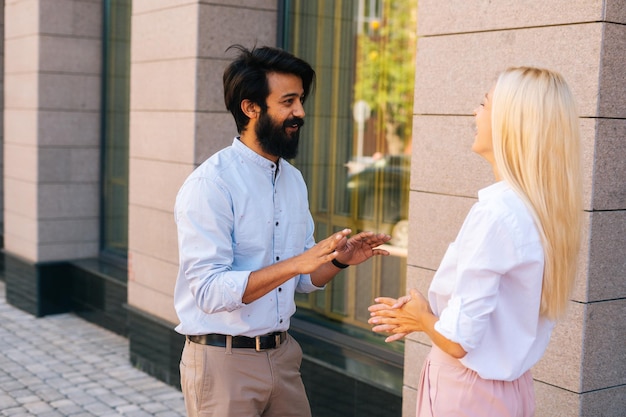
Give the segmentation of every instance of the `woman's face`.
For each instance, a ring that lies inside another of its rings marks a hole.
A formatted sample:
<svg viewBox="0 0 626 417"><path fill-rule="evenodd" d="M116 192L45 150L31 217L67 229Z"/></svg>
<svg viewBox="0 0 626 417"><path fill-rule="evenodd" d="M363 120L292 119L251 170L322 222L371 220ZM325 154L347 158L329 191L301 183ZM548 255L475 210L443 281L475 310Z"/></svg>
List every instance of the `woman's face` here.
<svg viewBox="0 0 626 417"><path fill-rule="evenodd" d="M492 98L495 86L484 96L484 97L480 105L475 109L474 113L476 125L476 134L474 142L471 150L481 156L491 163L494 163L491 125Z"/></svg>

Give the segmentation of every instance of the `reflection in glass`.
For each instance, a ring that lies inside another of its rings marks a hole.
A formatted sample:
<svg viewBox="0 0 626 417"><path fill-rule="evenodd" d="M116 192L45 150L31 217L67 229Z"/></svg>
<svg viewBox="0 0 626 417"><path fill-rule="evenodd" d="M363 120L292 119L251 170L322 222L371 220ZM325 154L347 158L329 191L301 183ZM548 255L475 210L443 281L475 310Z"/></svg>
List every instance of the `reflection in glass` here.
<svg viewBox="0 0 626 417"><path fill-rule="evenodd" d="M298 306L314 310L330 318L369 329L367 307L376 295L398 296L404 293L406 278L406 250L408 238L408 209L416 40L416 2L412 0L290 1L284 1L283 47L311 63L317 71L316 91L305 104L307 115L301 138L300 152L294 163L302 172L308 185L311 210L316 224L316 236L319 240L334 231L349 227L355 232L365 230L389 233L394 237L387 247L393 256L385 258L376 258L362 265L342 271L324 292L298 298Z"/></svg>

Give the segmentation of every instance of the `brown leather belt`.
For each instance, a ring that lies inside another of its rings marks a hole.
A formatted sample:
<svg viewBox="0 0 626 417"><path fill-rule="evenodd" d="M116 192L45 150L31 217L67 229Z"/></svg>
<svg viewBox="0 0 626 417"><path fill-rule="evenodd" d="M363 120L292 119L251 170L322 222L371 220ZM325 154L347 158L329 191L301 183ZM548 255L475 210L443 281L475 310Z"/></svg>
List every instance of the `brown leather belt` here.
<svg viewBox="0 0 626 417"><path fill-rule="evenodd" d="M286 340L287 332L275 332L270 334L255 337L237 336L231 336L219 334L191 335L186 336L189 341L199 344L223 347L227 347L228 341L230 339L232 348L250 348L259 351L277 348Z"/></svg>

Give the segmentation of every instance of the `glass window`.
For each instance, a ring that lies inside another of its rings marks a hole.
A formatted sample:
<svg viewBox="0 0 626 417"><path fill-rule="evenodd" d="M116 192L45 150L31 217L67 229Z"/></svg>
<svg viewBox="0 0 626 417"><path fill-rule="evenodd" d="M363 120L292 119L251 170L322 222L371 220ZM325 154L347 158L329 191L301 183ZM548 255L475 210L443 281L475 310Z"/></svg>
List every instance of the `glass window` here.
<svg viewBox="0 0 626 417"><path fill-rule="evenodd" d="M128 172L129 150L129 93L130 71L130 34L131 0L105 0L104 5L103 44L103 93L102 116L102 208L101 247L103 254L125 259L127 255L128 239Z"/></svg>
<svg viewBox="0 0 626 417"><path fill-rule="evenodd" d="M367 308L377 295L397 297L405 293L409 182L410 170L412 117L415 67L417 2L413 0L362 0L324 1L286 0L283 4L282 46L313 65L317 73L316 89L305 105L307 115L301 138L301 149L294 163L303 173L308 185L311 209L316 223L316 235L319 240L334 231L349 227L354 231L369 230L390 233L394 239L385 247L392 253L391 257L377 257L359 266L348 268L332 281L327 290L309 295L298 295L298 304L336 320L369 329Z"/></svg>

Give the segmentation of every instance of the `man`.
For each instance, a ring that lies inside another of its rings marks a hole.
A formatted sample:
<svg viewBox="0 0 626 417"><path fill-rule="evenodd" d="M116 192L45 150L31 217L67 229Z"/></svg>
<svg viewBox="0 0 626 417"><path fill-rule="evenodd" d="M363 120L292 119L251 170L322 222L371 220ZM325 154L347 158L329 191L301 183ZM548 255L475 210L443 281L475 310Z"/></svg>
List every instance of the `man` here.
<svg viewBox="0 0 626 417"><path fill-rule="evenodd" d="M375 248L391 239L389 235L364 232L349 237L351 230L345 229L315 244L313 234L314 224L308 206L307 190L302 175L286 160L296 156L300 130L305 115L303 103L314 82L315 72L306 62L280 49L263 47L250 50L234 44L240 55L226 68L223 76L225 104L234 117L239 134L230 146L214 154L187 178L176 199L175 214L178 230L180 262L174 301L180 323L175 329L187 337L180 364L182 389L189 416L262 416L266 417L311 416L310 409L300 374L302 352L297 342L287 334L290 318L295 311L294 293L322 289L341 269L364 261L375 255L388 255L387 251Z"/></svg>

